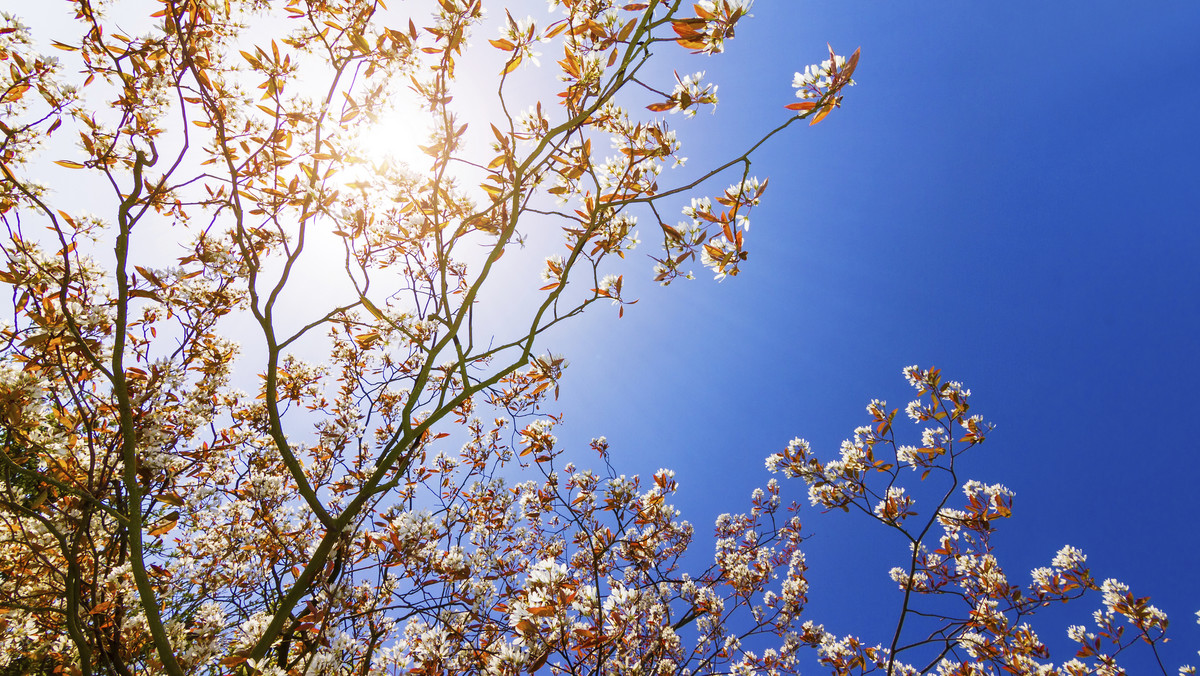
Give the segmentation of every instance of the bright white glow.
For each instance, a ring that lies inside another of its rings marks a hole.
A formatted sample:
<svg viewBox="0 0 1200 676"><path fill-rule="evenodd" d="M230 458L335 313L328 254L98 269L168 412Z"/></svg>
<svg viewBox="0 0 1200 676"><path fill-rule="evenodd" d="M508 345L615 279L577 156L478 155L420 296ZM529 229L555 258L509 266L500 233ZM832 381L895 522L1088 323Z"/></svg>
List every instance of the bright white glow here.
<svg viewBox="0 0 1200 676"><path fill-rule="evenodd" d="M420 150L419 146L429 144L431 126L429 113L410 101L399 101L391 111L380 115L373 121L363 118L361 123L357 120L348 124L351 128L358 127L356 141L356 155L366 162L346 166L342 175L345 182L351 183L364 177L364 172L371 171L372 167L388 163L399 166L406 166L409 170L420 173L428 169L434 159Z"/></svg>

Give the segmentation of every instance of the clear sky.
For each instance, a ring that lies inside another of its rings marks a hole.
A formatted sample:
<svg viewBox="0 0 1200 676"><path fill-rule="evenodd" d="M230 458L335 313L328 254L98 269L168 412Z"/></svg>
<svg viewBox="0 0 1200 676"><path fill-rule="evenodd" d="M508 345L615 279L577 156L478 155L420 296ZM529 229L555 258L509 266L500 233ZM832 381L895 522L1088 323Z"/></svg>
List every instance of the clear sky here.
<svg viewBox="0 0 1200 676"><path fill-rule="evenodd" d="M1165 651L1169 668L1196 661L1200 640L1200 536L1193 513L1200 473L1195 387L1200 371L1200 228L1200 133L1194 119L1200 103L1200 6L1194 2L761 1L720 58L680 63L720 84L721 103L714 117L701 112L688 132L690 166L726 157L783 118L792 73L822 58L826 40L842 54L862 46L862 59L843 107L815 128L797 128L757 157L752 173L772 181L749 234L750 259L742 276L715 284L698 268L698 280L659 290L644 275L628 279L626 296L643 298L619 322L608 312L591 313L548 344L572 358L561 404L568 417L558 436L569 443L607 434L619 467L648 474L660 466L675 468L684 490L676 506L705 534L718 513L743 509L750 490L768 480L762 460L798 435L827 457L865 418L864 405L875 396L901 407L913 396L899 373L905 364L935 365L973 390L974 408L998 427L967 467L967 475L1015 490L1015 517L1001 527L1002 566L1020 584L1066 543L1083 549L1099 578L1117 577L1170 614L1174 641ZM871 642L886 639L869 628L891 626L900 601L886 572L904 557L904 544L850 516L805 509L801 515L814 538L807 545L814 583L812 617L834 632L863 631ZM1040 629L1061 663L1067 624L1087 624L1099 601L1070 606ZM784 490L804 502L799 480Z"/></svg>

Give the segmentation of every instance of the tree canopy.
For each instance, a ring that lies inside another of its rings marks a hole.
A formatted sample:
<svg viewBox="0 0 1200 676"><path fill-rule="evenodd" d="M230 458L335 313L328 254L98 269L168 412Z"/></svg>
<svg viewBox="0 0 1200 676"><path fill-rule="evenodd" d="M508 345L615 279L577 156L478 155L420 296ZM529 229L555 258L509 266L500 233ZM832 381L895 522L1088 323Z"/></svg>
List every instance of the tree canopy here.
<svg viewBox="0 0 1200 676"><path fill-rule="evenodd" d="M1010 490L963 477L959 458L984 441L991 427L969 408L969 390L930 367L903 370L918 396L904 411L921 430L911 439L896 431L899 411L876 399L836 459L821 461L802 439L766 459L767 469L806 484L810 506L858 513L905 537L912 553L891 572L903 601L893 633L880 643L832 633L804 614L808 590L799 507L774 478L715 524L715 556L697 567L693 527L670 505L677 486L669 468L645 477L623 475L603 437L586 449L564 449L554 435L565 356L541 351L543 335L590 308L626 311L625 269L648 256L646 276L665 286L701 267L721 280L747 265L750 217L769 185L750 171L755 151L796 128L819 123L842 104L860 56L833 51L795 76L755 143L726 160L679 177L685 157L673 124L717 103L716 85L668 69L721 53L749 12L748 0L665 1L551 0L548 14L522 20L515 3L445 0L391 10L381 2L160 0L143 6L78 0L71 21L5 16L0 24L0 215L8 232L0 280L10 289L0 354L0 663L11 672L95 674L792 673L814 658L835 674L1121 673L1115 656L1138 642L1156 655L1168 625L1164 614L1117 581L1094 579L1081 552L1066 546L1024 586L1005 576L990 535L1012 509ZM1102 600L1093 628L1070 627L1077 654L1054 661L1027 620L1046 604L1089 596ZM386 156L389 139L421 137L410 156Z"/></svg>

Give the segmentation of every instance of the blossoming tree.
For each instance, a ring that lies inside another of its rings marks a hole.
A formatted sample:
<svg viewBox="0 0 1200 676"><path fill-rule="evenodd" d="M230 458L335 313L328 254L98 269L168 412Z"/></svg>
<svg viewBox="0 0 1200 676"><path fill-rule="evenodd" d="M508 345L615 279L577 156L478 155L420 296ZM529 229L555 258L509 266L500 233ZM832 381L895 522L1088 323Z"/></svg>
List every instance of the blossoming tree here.
<svg viewBox="0 0 1200 676"><path fill-rule="evenodd" d="M0 279L13 293L0 338L0 664L11 673L221 673L258 674L790 672L809 649L835 673L1118 673L1111 656L1138 639L1157 647L1167 620L1116 582L1095 583L1080 553L1068 547L1022 591L1002 574L987 537L1012 504L1006 489L967 481L962 509L951 508L959 455L983 440L988 426L967 414L967 391L931 370L905 372L927 401L910 405L908 414L931 425L919 446L895 445L891 413L879 401L838 460L820 464L798 440L767 467L808 482L813 505L859 511L908 537L912 555L893 574L905 601L889 646L834 636L802 617L807 589L799 520L775 481L752 496L748 513L719 519L715 561L689 574L692 529L667 502L676 487L669 469L643 480L613 470L604 440L578 458L558 446L551 407L566 361L536 350L540 335L596 303L630 304L618 262L638 244L637 223L658 242L652 277L665 285L701 264L719 277L737 274L746 257L747 216L767 186L749 173L752 150L801 119L816 124L838 106L858 60L835 55L795 76L798 98L749 151L686 181L668 182L663 169L681 161L680 144L663 115L716 104L716 89L697 75L652 79L652 51L715 55L747 13L747 0L663 1L553 0L546 20L500 18L500 36L468 53L468 37L485 23L483 0L436 0L427 13L401 17L378 2L161 0L137 7L77 0L72 24L31 26L10 15L0 25L0 213L9 234ZM1071 628L1080 654L1055 670L1025 618L1049 601L1071 599L1097 589L1104 595L1096 629ZM418 160L392 164L371 156L396 100L408 97L431 128ZM463 66L479 50L494 58L486 112L461 108ZM909 467L953 484L919 523L903 483ZM555 54L559 91L542 99L526 80L542 50ZM499 272L533 255L542 284L515 293ZM510 303L515 320L491 327L480 307ZM955 599L963 612L921 607L933 595ZM708 181L727 171L733 184L710 196ZM685 220L669 225L661 214L682 204ZM42 53L56 47L71 67ZM584 456L602 471L576 468Z"/></svg>

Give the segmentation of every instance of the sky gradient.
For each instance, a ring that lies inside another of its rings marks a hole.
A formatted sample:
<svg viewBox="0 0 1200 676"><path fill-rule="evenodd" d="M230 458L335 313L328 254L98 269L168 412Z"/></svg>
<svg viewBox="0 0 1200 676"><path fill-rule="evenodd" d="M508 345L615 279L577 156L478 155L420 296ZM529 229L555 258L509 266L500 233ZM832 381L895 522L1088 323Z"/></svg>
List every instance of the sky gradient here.
<svg viewBox="0 0 1200 676"><path fill-rule="evenodd" d="M1163 651L1170 668L1197 661L1200 541L1191 511L1200 477L1194 392L1200 370L1199 173L1200 134L1192 118L1200 107L1200 5L1188 3L759 2L724 56L679 60L680 73L702 69L721 87L719 109L680 126L690 167L701 168L734 154L785 117L793 72L822 59L827 40L842 54L862 46L861 61L843 107L815 128L794 128L755 157L752 174L771 179L763 204L753 212L744 274L717 284L697 265L697 280L658 290L643 271L630 271L625 295L643 299L618 322L608 312L592 312L543 344L573 360L563 387L561 440L579 444L602 433L612 442L616 465L632 473L672 467L683 487L677 506L705 535L720 512L744 510L750 490L768 480L762 460L800 435L825 459L867 418L863 407L876 396L902 408L914 396L899 373L909 363L935 367L974 390L974 409L998 427L967 466L967 477L1005 484L1016 492L1014 518L1001 526L1002 562L1012 581L1023 584L1066 543L1083 549L1099 578L1116 577L1169 613L1174 641ZM868 628L893 626L899 598L886 572L904 556L904 544L854 517L805 508L814 618L836 633L862 631L869 642L885 640ZM1096 603L1072 604L1039 627L1057 662L1067 660L1066 625L1089 624ZM785 484L785 497L806 502L803 483ZM919 437L919 427L903 424L903 433ZM734 177L711 184L719 192Z"/></svg>

